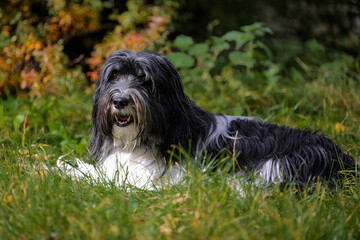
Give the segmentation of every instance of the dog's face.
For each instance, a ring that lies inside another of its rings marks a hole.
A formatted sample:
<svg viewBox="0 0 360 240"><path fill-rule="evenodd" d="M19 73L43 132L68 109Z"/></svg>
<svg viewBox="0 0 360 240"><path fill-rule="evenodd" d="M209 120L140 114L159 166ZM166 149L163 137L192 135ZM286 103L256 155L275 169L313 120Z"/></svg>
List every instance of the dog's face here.
<svg viewBox="0 0 360 240"><path fill-rule="evenodd" d="M146 118L147 114L147 105L142 104L145 100L146 94L144 94L148 88L141 77L133 75L122 75L117 69L113 69L109 76L103 97L102 99L105 113L107 117L105 125L108 131L113 131L111 132L115 144L123 147L132 142L132 146L136 146L140 130L146 122L143 118Z"/></svg>
<svg viewBox="0 0 360 240"><path fill-rule="evenodd" d="M97 82L93 102L93 131L100 131L101 135L112 138L116 142L123 146L131 142L151 141L154 145L158 141L162 141L172 120L179 121L177 114L185 111L182 103L188 99L185 95L177 72L166 57L150 52L135 53L130 51L116 51L107 59L102 69L101 74Z"/></svg>

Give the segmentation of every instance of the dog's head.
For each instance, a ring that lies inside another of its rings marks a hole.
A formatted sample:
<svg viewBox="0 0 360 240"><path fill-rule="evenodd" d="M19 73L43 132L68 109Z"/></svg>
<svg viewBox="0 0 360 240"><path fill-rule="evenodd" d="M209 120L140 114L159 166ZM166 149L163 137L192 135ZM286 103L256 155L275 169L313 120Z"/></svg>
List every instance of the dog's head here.
<svg viewBox="0 0 360 240"><path fill-rule="evenodd" d="M166 57L152 52L143 52L137 53L122 50L113 52L106 61L97 80L95 92L93 100L93 110L92 114L93 130L90 148L91 153L97 155L94 151L98 151L105 139L116 141L122 146L130 142L137 141L137 144L161 144L165 139L171 125L186 118L186 105L191 102L184 93L180 78L174 67Z"/></svg>

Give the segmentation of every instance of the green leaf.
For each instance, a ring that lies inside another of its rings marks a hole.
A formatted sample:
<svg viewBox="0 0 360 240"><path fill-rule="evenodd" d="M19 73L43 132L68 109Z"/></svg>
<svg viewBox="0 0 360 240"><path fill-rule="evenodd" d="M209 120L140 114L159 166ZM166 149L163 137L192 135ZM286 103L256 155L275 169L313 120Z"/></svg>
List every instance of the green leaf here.
<svg viewBox="0 0 360 240"><path fill-rule="evenodd" d="M271 51L264 43L260 41L257 41L255 42L258 48L263 49L266 54L267 57L272 60L273 59L273 55Z"/></svg>
<svg viewBox="0 0 360 240"><path fill-rule="evenodd" d="M248 54L243 52L236 51L230 53L229 56L231 62L236 65L240 65L245 66L249 68L253 68L256 62L257 61Z"/></svg>
<svg viewBox="0 0 360 240"><path fill-rule="evenodd" d="M207 69L211 69L215 66L215 62L213 60L211 55L209 54L207 54L202 60L204 65Z"/></svg>
<svg viewBox="0 0 360 240"><path fill-rule="evenodd" d="M201 44L197 44L190 46L189 51L188 49L189 54L190 54L196 57L200 57L200 58L206 54L208 53L209 49L208 45L204 43L199 43Z"/></svg>
<svg viewBox="0 0 360 240"><path fill-rule="evenodd" d="M14 18L10 21L10 25L13 25L17 23L20 19L22 14L20 13L22 12L17 12Z"/></svg>
<svg viewBox="0 0 360 240"><path fill-rule="evenodd" d="M179 35L174 41L174 43L175 47L179 48L179 49L184 51L188 49L190 46L194 44L194 42L192 38L188 36L183 35Z"/></svg>
<svg viewBox="0 0 360 240"><path fill-rule="evenodd" d="M172 62L176 68L190 68L194 66L195 62L194 58L184 53L173 53L167 56L169 57L169 58Z"/></svg>
<svg viewBox="0 0 360 240"><path fill-rule="evenodd" d="M85 152L86 150L87 144L87 140L84 138L82 138L79 144L76 144L75 148L75 152L79 154L81 154Z"/></svg>
<svg viewBox="0 0 360 240"><path fill-rule="evenodd" d="M249 41L249 36L241 32L237 31L230 31L221 37L221 38L228 41L235 41L236 44L235 49L238 50L246 43Z"/></svg>
<svg viewBox="0 0 360 240"><path fill-rule="evenodd" d="M21 123L24 121L25 117L25 115L21 114L17 115L13 120L13 123L14 131L19 131Z"/></svg>
<svg viewBox="0 0 360 240"><path fill-rule="evenodd" d="M264 27L264 24L260 22L256 22L256 23L249 25L241 27L241 31L242 30L246 33L244 34L253 35L252 38L257 37L261 37L265 35L265 33L267 33L272 34L272 30L270 28L266 27Z"/></svg>
<svg viewBox="0 0 360 240"><path fill-rule="evenodd" d="M278 75L280 71L280 69L277 65L273 64L271 65L270 65L268 69L264 71L265 76L270 77Z"/></svg>
<svg viewBox="0 0 360 240"><path fill-rule="evenodd" d="M59 122L48 122L48 126L51 133L52 134L56 136L60 137L64 139L67 139L67 132L64 126L64 125Z"/></svg>
<svg viewBox="0 0 360 240"><path fill-rule="evenodd" d="M213 43L211 47L211 49L215 52L219 53L230 48L230 44L229 43L225 41L225 39L217 37L213 37Z"/></svg>

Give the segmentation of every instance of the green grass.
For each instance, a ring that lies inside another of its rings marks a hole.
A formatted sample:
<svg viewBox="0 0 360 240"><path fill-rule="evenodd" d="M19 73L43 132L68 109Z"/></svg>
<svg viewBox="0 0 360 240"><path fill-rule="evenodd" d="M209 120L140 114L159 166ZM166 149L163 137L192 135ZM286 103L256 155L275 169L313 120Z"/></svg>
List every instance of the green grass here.
<svg viewBox="0 0 360 240"><path fill-rule="evenodd" d="M84 154L90 133L91 120L91 95L79 89L66 96L45 96L29 99L11 97L0 102L0 239L360 239L360 179L347 179L342 190L332 191L320 186L311 194L290 189L281 192L277 186L265 190L260 187L245 187L245 196L241 196L227 184L227 177L222 174L212 176L194 171L189 174L186 182L157 191L149 191L77 181L49 172L44 172L36 163L44 162L52 166L61 154L67 154L71 157L80 157ZM360 110L359 79L349 78L339 82L330 82L314 76L306 80L302 78L284 78L275 86L252 82L230 87L225 83L213 93L204 92L191 82L185 84L186 92L202 107L210 111L231 114L244 114L261 118L281 125L286 124L294 127L320 129L337 142L359 162L360 150ZM342 131L336 131L337 122L343 127Z"/></svg>

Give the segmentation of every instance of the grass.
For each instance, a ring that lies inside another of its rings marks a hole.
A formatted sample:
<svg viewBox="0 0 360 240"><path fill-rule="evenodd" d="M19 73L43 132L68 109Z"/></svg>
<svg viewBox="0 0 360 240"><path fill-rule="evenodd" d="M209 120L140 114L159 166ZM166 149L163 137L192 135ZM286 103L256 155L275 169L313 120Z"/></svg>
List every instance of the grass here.
<svg viewBox="0 0 360 240"><path fill-rule="evenodd" d="M195 171L191 172L184 183L155 191L151 191L91 183L71 180L51 172L45 172L37 166L38 161L52 165L62 153L74 157L80 157L85 153L91 125L91 94L84 93L84 89L78 89L65 96L44 96L32 99L10 97L0 103L0 239L7 239L360 239L360 179L345 180L344 189L333 191L317 185L313 195L291 189L280 191L277 186L267 189L245 186L245 196L241 196L227 184L227 177L222 174L213 176ZM349 78L334 83L312 74L311 78L282 78L275 87L254 82L242 84L235 88L225 85L217 89L216 96L197 89L195 83L185 83L185 89L200 106L210 111L231 114L244 114L262 118L268 121L300 128L309 127L322 130L339 144L359 162L360 150L360 97L358 93L360 82L359 78Z"/></svg>

